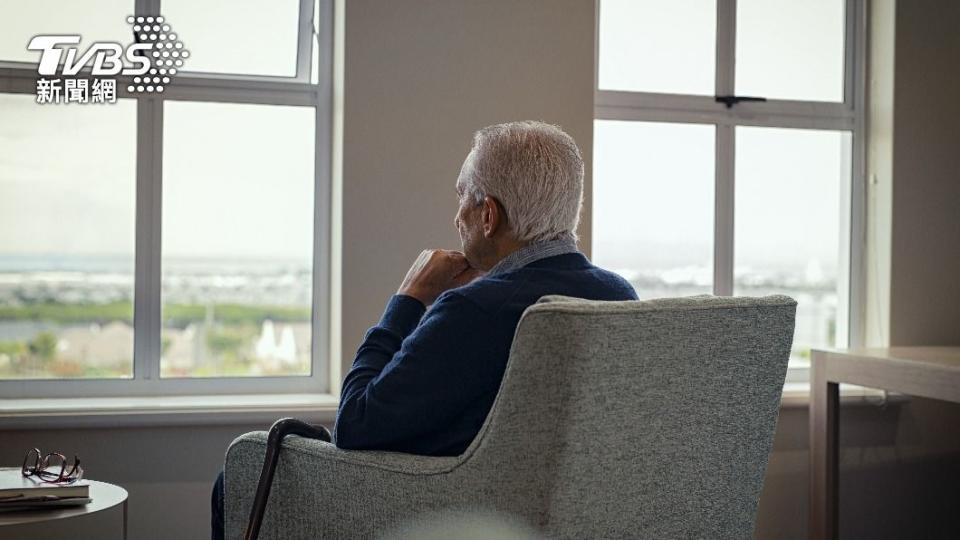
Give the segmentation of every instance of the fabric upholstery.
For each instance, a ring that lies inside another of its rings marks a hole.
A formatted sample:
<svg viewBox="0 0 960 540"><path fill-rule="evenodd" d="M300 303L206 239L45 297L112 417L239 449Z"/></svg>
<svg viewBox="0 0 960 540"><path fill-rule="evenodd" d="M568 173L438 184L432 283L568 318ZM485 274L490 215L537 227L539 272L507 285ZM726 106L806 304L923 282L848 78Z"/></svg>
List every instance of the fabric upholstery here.
<svg viewBox="0 0 960 540"><path fill-rule="evenodd" d="M774 433L793 335L796 302L785 295L759 298L705 296L643 301L601 302L549 296L527 310L519 323L501 388L480 433L463 454L455 457L428 457L386 452L340 450L328 443L291 437L284 445L260 538L372 538L423 512L492 511L511 515L552 538L746 538L752 535L757 506ZM237 438L228 450L226 465L226 522L228 539L242 536L264 455L266 433L256 431Z"/></svg>

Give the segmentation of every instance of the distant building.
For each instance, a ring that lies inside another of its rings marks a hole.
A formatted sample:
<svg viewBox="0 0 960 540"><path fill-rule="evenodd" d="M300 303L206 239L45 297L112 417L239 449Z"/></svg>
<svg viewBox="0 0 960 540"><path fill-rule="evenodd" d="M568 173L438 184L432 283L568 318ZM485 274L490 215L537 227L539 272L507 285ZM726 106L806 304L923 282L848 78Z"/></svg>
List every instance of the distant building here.
<svg viewBox="0 0 960 540"><path fill-rule="evenodd" d="M77 326L67 327L58 332L57 357L60 361L80 364L86 366L109 368L120 366L132 366L133 348L133 328L129 324L119 321L113 321L104 325L94 324L87 326Z"/></svg>
<svg viewBox="0 0 960 540"><path fill-rule="evenodd" d="M255 351L256 358L271 368L277 368L288 367L297 365L297 347L293 329L289 324L283 326L279 341L276 338L275 324L269 318L262 323L260 338L256 340Z"/></svg>

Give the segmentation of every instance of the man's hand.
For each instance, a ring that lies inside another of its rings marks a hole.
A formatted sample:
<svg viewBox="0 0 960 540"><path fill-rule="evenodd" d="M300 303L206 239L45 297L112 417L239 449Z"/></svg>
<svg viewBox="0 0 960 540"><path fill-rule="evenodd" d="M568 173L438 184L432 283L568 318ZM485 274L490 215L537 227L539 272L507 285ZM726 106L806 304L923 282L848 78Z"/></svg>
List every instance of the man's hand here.
<svg viewBox="0 0 960 540"><path fill-rule="evenodd" d="M397 293L410 296L419 300L426 306L430 305L444 291L464 285L483 274L481 271L470 267L463 253L458 251L435 249L422 251L406 275Z"/></svg>

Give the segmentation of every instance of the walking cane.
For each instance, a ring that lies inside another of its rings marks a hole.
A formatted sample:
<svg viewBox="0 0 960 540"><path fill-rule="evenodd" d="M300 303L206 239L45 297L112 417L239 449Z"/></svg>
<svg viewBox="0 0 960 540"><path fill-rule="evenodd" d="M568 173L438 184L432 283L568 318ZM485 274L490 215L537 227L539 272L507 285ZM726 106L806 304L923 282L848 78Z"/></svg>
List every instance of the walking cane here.
<svg viewBox="0 0 960 540"><path fill-rule="evenodd" d="M275 422L269 431L265 457L244 538L246 540L256 540L262 523L274 475L278 461L283 438L290 434L330 442L331 436L328 430L322 426L311 425L295 418L284 418Z"/></svg>

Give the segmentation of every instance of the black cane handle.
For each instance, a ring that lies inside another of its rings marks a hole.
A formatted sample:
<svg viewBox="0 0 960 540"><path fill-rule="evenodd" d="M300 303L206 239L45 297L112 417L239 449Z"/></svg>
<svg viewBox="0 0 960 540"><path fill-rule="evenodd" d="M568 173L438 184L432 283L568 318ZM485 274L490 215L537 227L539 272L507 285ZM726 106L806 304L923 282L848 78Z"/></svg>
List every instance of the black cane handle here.
<svg viewBox="0 0 960 540"><path fill-rule="evenodd" d="M280 452L282 440L288 435L294 435L331 442L331 435L325 427L312 425L294 418L284 418L275 422L269 430L265 457L253 503L247 528L244 536L244 540L255 540L258 536L264 515Z"/></svg>

